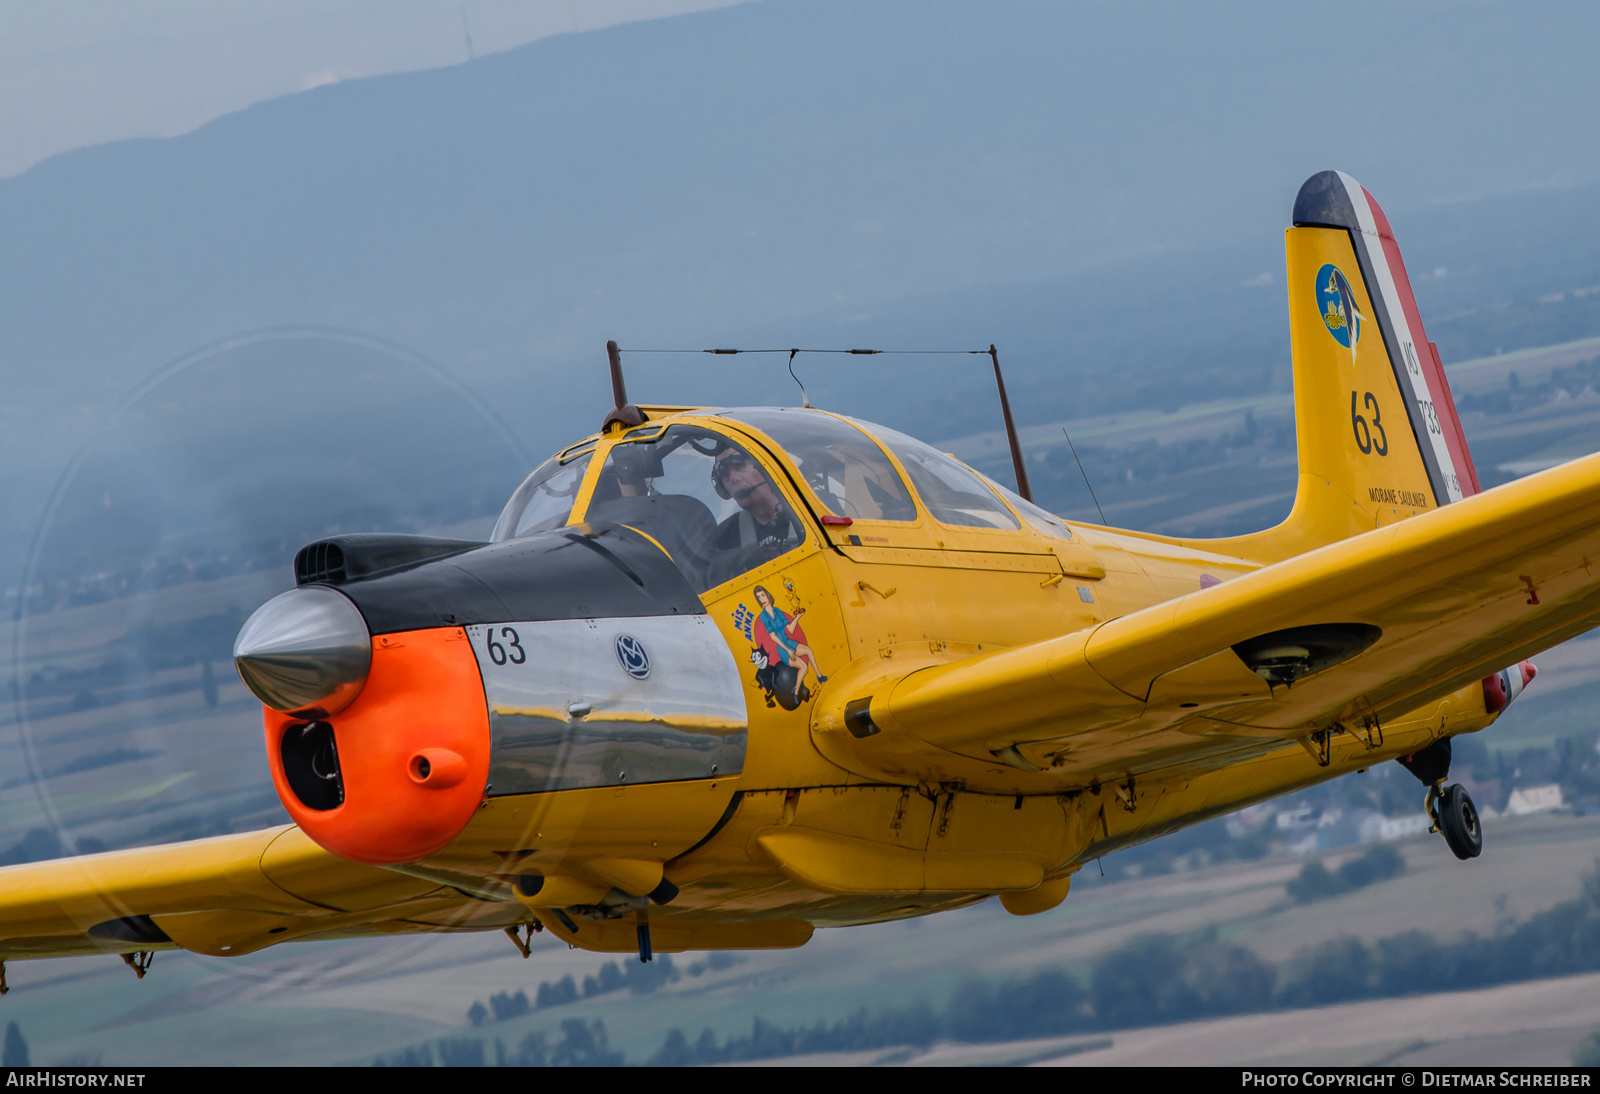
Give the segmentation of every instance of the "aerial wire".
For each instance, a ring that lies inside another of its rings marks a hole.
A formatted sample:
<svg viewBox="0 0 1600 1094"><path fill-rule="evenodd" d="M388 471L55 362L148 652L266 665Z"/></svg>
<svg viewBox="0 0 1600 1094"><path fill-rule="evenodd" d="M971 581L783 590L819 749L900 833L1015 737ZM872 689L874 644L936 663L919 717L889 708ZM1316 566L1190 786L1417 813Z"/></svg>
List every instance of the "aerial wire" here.
<svg viewBox="0 0 1600 1094"><path fill-rule="evenodd" d="M793 369L794 358L800 353L851 355L988 355L993 363L1019 494L1032 503L1032 492L999 366L996 347L992 344L984 349L967 350L945 349L915 350L890 350L863 348L766 347L747 349L724 347L701 349L662 348L630 349L629 353L675 354L701 353L715 355L768 354L786 353L788 370L801 392L803 408L812 408L807 392ZM1086 471L1064 426L1062 431L1103 525L1109 526Z"/></svg>

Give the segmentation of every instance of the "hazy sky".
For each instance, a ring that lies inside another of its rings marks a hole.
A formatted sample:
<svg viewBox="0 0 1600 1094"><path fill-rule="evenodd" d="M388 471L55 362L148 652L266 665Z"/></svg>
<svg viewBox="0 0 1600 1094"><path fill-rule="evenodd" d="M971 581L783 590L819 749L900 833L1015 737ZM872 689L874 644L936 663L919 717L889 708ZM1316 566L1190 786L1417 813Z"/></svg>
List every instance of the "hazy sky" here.
<svg viewBox="0 0 1600 1094"><path fill-rule="evenodd" d="M249 104L344 79L448 65L469 59L469 43L475 55L503 51L546 36L731 5L743 0L274 0L268 5L231 0L53 0L47 3L0 3L0 178L18 174L45 157L74 148L128 137L177 135Z"/></svg>

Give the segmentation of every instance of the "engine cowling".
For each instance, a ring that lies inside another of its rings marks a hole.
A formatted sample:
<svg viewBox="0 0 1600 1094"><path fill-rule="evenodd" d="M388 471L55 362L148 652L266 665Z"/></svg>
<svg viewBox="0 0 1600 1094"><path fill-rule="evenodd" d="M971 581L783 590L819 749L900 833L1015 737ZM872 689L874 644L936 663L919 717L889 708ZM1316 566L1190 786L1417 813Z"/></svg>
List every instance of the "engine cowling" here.
<svg viewBox="0 0 1600 1094"><path fill-rule="evenodd" d="M667 628L657 649L689 664L650 678L667 689L701 680L694 632L705 629L704 646L726 660L717 732L706 734L700 696L693 697L688 728L667 727L665 748L652 728L634 750L641 760L665 763L661 771L629 761L597 783L699 775L735 774L743 764L744 700L731 655L705 617L703 605L669 556L649 538L625 528L586 527L556 530L480 547L411 537L341 537L302 550L296 565L300 586L268 602L246 623L234 648L239 672L263 704L268 758L276 790L292 818L315 842L346 860L393 866L431 856L459 837L491 790L492 730L483 666L515 668L513 684L554 691L533 705L559 707L555 744L538 738L561 758L566 737L617 734L620 749L582 749L566 781L589 786L597 757L627 756L635 725L577 711L562 688L600 667L646 691L613 656L609 632L596 654L593 619L620 619L636 635ZM490 627L500 639L521 629L528 643L509 655L495 645L480 659L473 641L490 641ZM552 789L538 778L524 788L511 779L499 794Z"/></svg>
<svg viewBox="0 0 1600 1094"><path fill-rule="evenodd" d="M447 627L383 635L371 641L372 666L358 699L336 714L313 720L269 708L265 712L266 745L274 784L290 816L318 844L343 858L379 866L414 861L443 849L461 833L482 802L489 770L490 736L487 708L476 662L463 627Z"/></svg>
<svg viewBox="0 0 1600 1094"><path fill-rule="evenodd" d="M475 659L463 627L431 627L373 637L358 606L335 588L310 584L275 597L250 617L235 644L235 661L241 676L265 706L264 726L270 770L281 801L297 824L320 845L345 859L382 866L416 860L448 846L468 823L482 800L488 772L490 746L487 707Z"/></svg>

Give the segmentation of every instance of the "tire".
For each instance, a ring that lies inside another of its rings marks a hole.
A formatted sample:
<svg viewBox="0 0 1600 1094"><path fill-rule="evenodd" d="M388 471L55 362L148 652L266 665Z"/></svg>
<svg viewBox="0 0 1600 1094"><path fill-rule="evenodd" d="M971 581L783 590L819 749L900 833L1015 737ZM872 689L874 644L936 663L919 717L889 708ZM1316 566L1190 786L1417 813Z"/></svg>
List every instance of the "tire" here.
<svg viewBox="0 0 1600 1094"><path fill-rule="evenodd" d="M1482 849L1482 834L1477 811L1470 797L1459 783L1446 788L1440 798L1437 806L1439 826L1452 853L1461 861L1478 857Z"/></svg>

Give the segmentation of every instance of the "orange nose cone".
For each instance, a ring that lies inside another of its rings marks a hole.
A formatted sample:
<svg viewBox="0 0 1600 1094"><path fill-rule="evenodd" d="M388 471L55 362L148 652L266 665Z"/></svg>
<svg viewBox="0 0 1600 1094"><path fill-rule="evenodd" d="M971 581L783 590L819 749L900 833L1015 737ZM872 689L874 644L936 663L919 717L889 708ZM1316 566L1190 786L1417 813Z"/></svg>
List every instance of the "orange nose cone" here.
<svg viewBox="0 0 1600 1094"><path fill-rule="evenodd" d="M347 860L387 866L421 859L444 848L466 827L482 801L488 774L490 742L487 707L477 664L463 629L455 626L374 637L370 674L356 702L331 717L311 723L268 708L265 712L266 743L275 786L292 819L319 845Z"/></svg>

